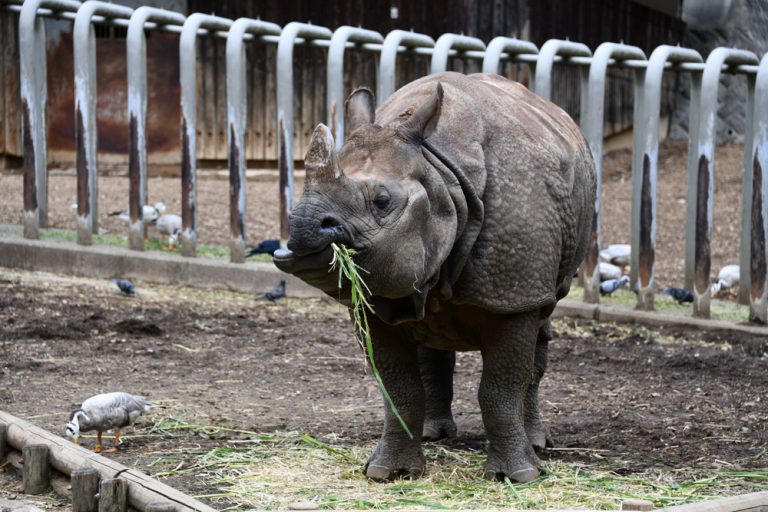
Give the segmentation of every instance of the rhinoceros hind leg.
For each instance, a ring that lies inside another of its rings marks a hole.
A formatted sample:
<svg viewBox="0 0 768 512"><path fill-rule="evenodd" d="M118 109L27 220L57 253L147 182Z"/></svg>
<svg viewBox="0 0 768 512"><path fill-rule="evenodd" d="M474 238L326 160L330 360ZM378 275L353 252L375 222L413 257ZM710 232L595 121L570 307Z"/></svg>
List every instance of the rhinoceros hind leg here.
<svg viewBox="0 0 768 512"><path fill-rule="evenodd" d="M434 441L445 438L451 438L457 436L457 428L452 416L451 405L453 394L453 374L455 363L455 352L439 350L418 346L418 355L420 372L425 392L425 420L422 438L427 441Z"/></svg>
<svg viewBox="0 0 768 512"><path fill-rule="evenodd" d="M551 322L547 320L545 324L540 327L537 338L534 362L534 373L526 394L525 405L525 429L529 440L534 449L541 450L554 446L550 431L541 421L538 404L538 394L539 384L546 370L547 362L548 343L552 338Z"/></svg>

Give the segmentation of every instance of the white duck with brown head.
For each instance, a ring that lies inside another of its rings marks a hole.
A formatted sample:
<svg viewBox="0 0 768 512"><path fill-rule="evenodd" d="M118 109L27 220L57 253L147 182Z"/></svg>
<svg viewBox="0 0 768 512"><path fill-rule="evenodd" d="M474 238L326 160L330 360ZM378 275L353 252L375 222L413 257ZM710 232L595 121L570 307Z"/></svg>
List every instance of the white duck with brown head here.
<svg viewBox="0 0 768 512"><path fill-rule="evenodd" d="M114 447L106 451L110 453L117 451L120 442L119 438L121 430L125 427L134 423L139 416L151 410L152 406L144 397L124 392L114 392L96 395L84 401L79 409L72 412L65 429L67 437L73 442L77 444L81 432L97 430L97 445L93 451L102 452L102 433L106 431L111 430L115 432Z"/></svg>

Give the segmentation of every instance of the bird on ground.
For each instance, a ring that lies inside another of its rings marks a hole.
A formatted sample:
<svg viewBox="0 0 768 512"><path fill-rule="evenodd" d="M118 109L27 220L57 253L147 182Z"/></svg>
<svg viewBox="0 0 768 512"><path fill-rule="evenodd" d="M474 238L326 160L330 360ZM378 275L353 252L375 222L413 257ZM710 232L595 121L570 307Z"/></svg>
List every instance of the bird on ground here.
<svg viewBox="0 0 768 512"><path fill-rule="evenodd" d="M718 274L718 279L712 286L712 294L716 294L721 291L730 290L740 284L740 265L731 264L723 267Z"/></svg>
<svg viewBox="0 0 768 512"><path fill-rule="evenodd" d="M601 261L613 264L622 267L629 265L631 249L630 244L612 244L599 251L599 256Z"/></svg>
<svg viewBox="0 0 768 512"><path fill-rule="evenodd" d="M667 287L662 290L663 294L664 293L671 296L679 304L688 303L692 303L694 300L694 296L692 292L686 289L673 287Z"/></svg>
<svg viewBox="0 0 768 512"><path fill-rule="evenodd" d="M612 279L620 279L622 276L622 272L621 268L617 266L610 263L600 261L598 267L600 277L600 281L606 281Z"/></svg>
<svg viewBox="0 0 768 512"><path fill-rule="evenodd" d="M159 202L154 205L143 205L142 210L143 222L149 224L154 224L166 210L166 206L163 202ZM123 210L121 211L116 211L109 213L109 216L116 216L120 219L130 223L130 215L129 210Z"/></svg>
<svg viewBox="0 0 768 512"><path fill-rule="evenodd" d="M182 220L180 216L173 214L164 214L159 217L156 223L159 232L167 236L168 238L168 244L175 245L182 232Z"/></svg>
<svg viewBox="0 0 768 512"><path fill-rule="evenodd" d="M115 431L114 447L105 451L107 453L113 453L117 451L120 443L119 437L122 429L134 423L139 416L151 410L152 406L144 397L130 394L125 392L113 392L93 396L84 401L79 409L72 412L65 429L66 435L73 443L77 444L81 432L97 430L97 444L94 451L98 453L102 451L102 433L109 430Z"/></svg>
<svg viewBox="0 0 768 512"><path fill-rule="evenodd" d="M285 290L286 280L282 278L278 286L257 297L257 300L268 300L274 303L285 296Z"/></svg>
<svg viewBox="0 0 768 512"><path fill-rule="evenodd" d="M257 246L253 247L249 247L246 257L250 257L259 254L267 254L272 255L276 250L280 248L280 241L275 239L268 239L260 242Z"/></svg>
<svg viewBox="0 0 768 512"><path fill-rule="evenodd" d="M129 280L121 279L112 279L112 282L121 290L122 294L126 295L131 296L135 294L135 286Z"/></svg>
<svg viewBox="0 0 768 512"><path fill-rule="evenodd" d="M604 281L600 284L600 291L601 295L609 295L621 287L629 283L629 276L624 276L618 279L611 279Z"/></svg>

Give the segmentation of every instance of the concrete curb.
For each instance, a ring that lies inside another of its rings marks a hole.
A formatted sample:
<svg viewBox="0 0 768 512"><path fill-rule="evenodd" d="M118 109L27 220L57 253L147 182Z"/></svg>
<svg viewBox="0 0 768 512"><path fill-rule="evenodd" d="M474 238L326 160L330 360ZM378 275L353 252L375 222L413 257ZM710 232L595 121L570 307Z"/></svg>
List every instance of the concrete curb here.
<svg viewBox="0 0 768 512"><path fill-rule="evenodd" d="M243 292L262 293L276 286L280 279L286 279L286 294L291 297L325 297L323 293L291 275L284 274L270 263L256 262L237 264L205 258L187 258L176 255L157 252L138 252L122 247L104 245L82 246L68 240L56 239L30 240L4 233L0 240L0 267L51 272L97 278L112 278L117 277L158 283L177 284L206 288L223 288Z"/></svg>
<svg viewBox="0 0 768 512"><path fill-rule="evenodd" d="M739 324L727 321L665 315L657 312L639 311L602 305L590 304L567 300L561 300L553 313L553 317L565 317L578 318L599 321L611 321L621 323L633 323L661 327L684 327L712 331L727 331L738 332L751 335L768 337L768 327L756 325Z"/></svg>

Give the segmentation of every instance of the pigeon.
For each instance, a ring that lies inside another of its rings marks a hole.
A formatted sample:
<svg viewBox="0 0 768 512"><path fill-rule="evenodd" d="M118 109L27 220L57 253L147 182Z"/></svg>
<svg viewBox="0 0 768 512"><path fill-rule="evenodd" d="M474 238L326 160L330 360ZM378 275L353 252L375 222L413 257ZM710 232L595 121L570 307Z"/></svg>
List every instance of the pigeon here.
<svg viewBox="0 0 768 512"><path fill-rule="evenodd" d="M261 241L256 247L250 247L245 257L250 257L259 254L267 254L272 255L276 250L280 248L280 241L275 239L269 239Z"/></svg>
<svg viewBox="0 0 768 512"><path fill-rule="evenodd" d="M182 231L182 220L180 216L173 214L163 214L158 218L156 225L160 233L168 236L168 243L175 246Z"/></svg>
<svg viewBox="0 0 768 512"><path fill-rule="evenodd" d="M613 244L598 252L601 261L613 264L618 266L623 267L629 264L631 250L631 246L628 244Z"/></svg>
<svg viewBox="0 0 768 512"><path fill-rule="evenodd" d="M609 295L615 291L619 288L629 283L629 276L624 276L618 279L611 279L604 281L600 284L600 291L601 295Z"/></svg>
<svg viewBox="0 0 768 512"><path fill-rule="evenodd" d="M274 303L285 296L285 287L286 281L282 278L278 286L268 291L257 298L257 300L268 300Z"/></svg>
<svg viewBox="0 0 768 512"><path fill-rule="evenodd" d="M122 293L125 295L131 296L135 294L135 286L130 281L123 279L113 279L112 282L115 283Z"/></svg>
<svg viewBox="0 0 768 512"><path fill-rule="evenodd" d="M740 269L739 265L727 265L720 270L718 274L718 281L712 285L712 294L716 294L722 290L728 290L739 285L740 279Z"/></svg>
<svg viewBox="0 0 768 512"><path fill-rule="evenodd" d="M144 397L122 392L113 392L93 396L84 401L80 408L71 413L65 431L67 436L73 443L77 444L81 432L97 430L97 444L94 451L98 453L102 451L102 432L109 430L115 431L114 447L105 452L110 453L116 452L120 443L120 430L134 422L142 414L151 410L152 406Z"/></svg>
<svg viewBox="0 0 768 512"><path fill-rule="evenodd" d="M166 208L165 204L163 202L159 202L154 205L144 205L142 208L143 222L149 224L155 224L161 215L165 212ZM116 216L120 219L130 223L130 215L129 210L123 210L121 211L116 211L109 213L109 216Z"/></svg>
<svg viewBox="0 0 768 512"><path fill-rule="evenodd" d="M676 301L680 304L686 303L688 302L692 303L694 300L694 296L692 292L683 288L667 287L662 290L662 292L672 297Z"/></svg>

